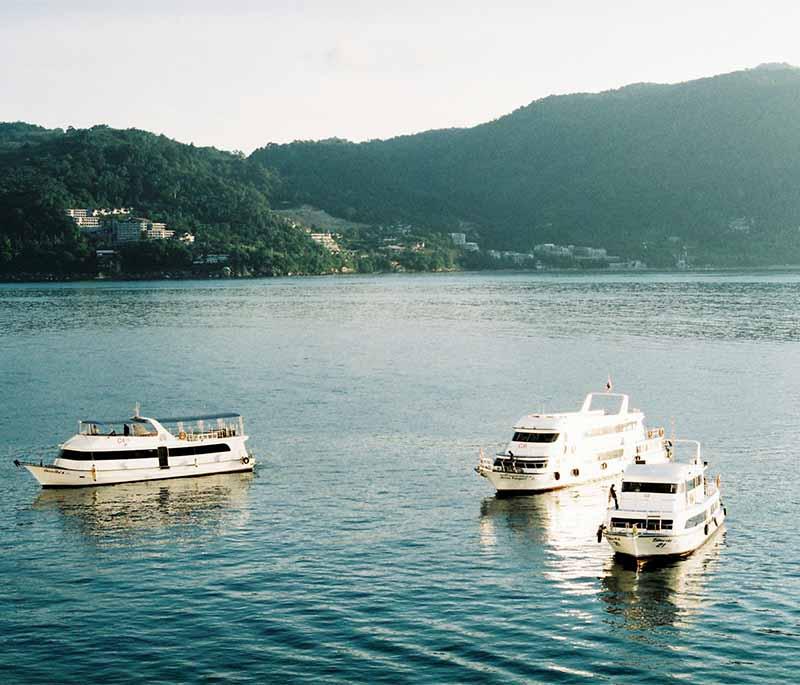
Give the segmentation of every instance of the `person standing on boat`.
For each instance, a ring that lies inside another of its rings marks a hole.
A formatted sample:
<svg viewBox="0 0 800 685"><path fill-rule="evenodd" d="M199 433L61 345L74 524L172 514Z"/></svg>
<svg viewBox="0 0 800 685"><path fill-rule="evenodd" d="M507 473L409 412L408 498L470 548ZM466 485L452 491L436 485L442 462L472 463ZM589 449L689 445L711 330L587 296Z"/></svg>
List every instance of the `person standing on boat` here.
<svg viewBox="0 0 800 685"><path fill-rule="evenodd" d="M615 509L619 509L618 501L614 483L612 484L609 491L609 502L613 500Z"/></svg>

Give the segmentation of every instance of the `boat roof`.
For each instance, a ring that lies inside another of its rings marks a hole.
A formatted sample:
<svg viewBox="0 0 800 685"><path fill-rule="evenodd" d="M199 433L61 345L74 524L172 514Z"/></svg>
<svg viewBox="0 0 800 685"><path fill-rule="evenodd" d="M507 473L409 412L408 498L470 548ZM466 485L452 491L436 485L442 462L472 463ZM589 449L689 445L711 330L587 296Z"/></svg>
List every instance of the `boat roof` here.
<svg viewBox="0 0 800 685"><path fill-rule="evenodd" d="M212 414L183 416L179 417L167 417L165 418L153 417L151 418L162 423L192 422L193 421L232 418L238 418L242 415L237 412L223 412ZM143 423L152 419L148 417L139 416L137 417L128 417L109 420L83 419L80 423L97 424L113 424L137 422Z"/></svg>
<svg viewBox="0 0 800 685"><path fill-rule="evenodd" d="M648 482L668 482L670 483L679 482L687 477L691 473L700 469L700 465L685 463L658 463L654 464L632 464L626 468L623 477L623 481Z"/></svg>
<svg viewBox="0 0 800 685"><path fill-rule="evenodd" d="M533 426L527 425L535 421L539 422L543 421L552 425L540 426L545 430L553 430L565 423L583 421L589 418L593 419L637 415L642 415L638 409L630 409L628 394L605 392L601 393L593 392L587 394L580 409L575 411L529 413L521 418L514 427L518 429L525 429L530 430ZM616 408L607 406L610 399L619 403ZM596 407L595 403L606 406Z"/></svg>

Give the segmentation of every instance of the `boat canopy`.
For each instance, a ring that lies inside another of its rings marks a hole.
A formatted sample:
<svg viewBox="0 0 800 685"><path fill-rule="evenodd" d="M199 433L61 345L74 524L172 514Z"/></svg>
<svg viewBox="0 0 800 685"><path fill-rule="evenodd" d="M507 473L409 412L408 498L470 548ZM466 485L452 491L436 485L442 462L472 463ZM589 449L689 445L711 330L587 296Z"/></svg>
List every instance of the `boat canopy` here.
<svg viewBox="0 0 800 685"><path fill-rule="evenodd" d="M240 418L241 414L237 412L225 412L221 413L178 417L169 417L165 418L153 417L161 423L167 423L190 422L211 420L220 419Z"/></svg>
<svg viewBox="0 0 800 685"><path fill-rule="evenodd" d="M151 417L162 423L169 423L203 421L217 419L240 418L241 414L234 412L222 412L213 414L188 416L180 417L169 417L165 418ZM144 417L126 417L109 420L84 419L79 422L82 424L87 424L108 425L129 423L133 422L146 423L150 420Z"/></svg>

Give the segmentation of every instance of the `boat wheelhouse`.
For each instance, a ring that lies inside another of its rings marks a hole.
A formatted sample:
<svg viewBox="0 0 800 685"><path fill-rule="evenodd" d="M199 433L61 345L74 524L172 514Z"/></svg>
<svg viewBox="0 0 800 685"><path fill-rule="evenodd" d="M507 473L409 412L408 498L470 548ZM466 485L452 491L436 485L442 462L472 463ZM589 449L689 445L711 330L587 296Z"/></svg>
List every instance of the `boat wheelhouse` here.
<svg viewBox="0 0 800 685"><path fill-rule="evenodd" d="M43 487L71 487L92 486L253 470L255 459L248 453L242 416L237 413L225 413L156 419L140 416L137 409L136 415L128 419L79 421L79 432L62 445L60 452L50 465L15 461L16 466L25 466Z"/></svg>
<svg viewBox="0 0 800 685"><path fill-rule="evenodd" d="M484 456L482 449L476 472L491 482L499 494L530 494L618 476L628 464L657 462L667 460L663 429L647 430L644 424L644 415L640 410L629 408L629 395L606 392L588 394L579 410L574 412L528 414L522 417L514 427L514 433L505 450L492 457Z"/></svg>
<svg viewBox="0 0 800 685"><path fill-rule="evenodd" d="M695 453L688 462L672 462L660 464L633 464L624 471L620 493L614 495L605 522L598 531L598 540L604 537L617 554L639 560L685 556L697 549L721 528L727 512L720 497L719 475L713 483L707 477L707 463L702 461L700 443L692 440L676 440L670 447L671 451L684 446L692 447Z"/></svg>

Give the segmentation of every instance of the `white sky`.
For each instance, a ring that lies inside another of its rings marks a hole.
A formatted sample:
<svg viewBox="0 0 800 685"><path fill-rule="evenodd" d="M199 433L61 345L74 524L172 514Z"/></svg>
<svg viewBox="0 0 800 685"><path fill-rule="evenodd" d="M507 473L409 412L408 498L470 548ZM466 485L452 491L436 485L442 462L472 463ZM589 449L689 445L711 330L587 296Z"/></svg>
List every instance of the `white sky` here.
<svg viewBox="0 0 800 685"><path fill-rule="evenodd" d="M634 82L674 82L747 68L769 60L800 64L800 1L571 0L488 3L469 0L300 2L284 0L140 0L134 3L111 0L0 0L0 121L22 120L50 127L86 127L97 123L146 129L184 141L248 152L267 143L337 136L354 140L381 138L435 128L473 125L495 118L548 94L606 90Z"/></svg>

